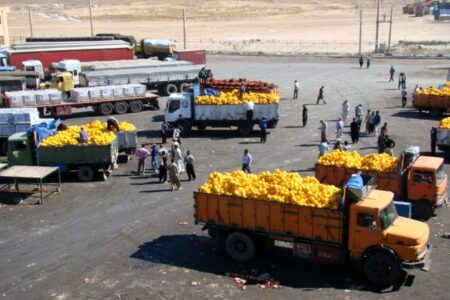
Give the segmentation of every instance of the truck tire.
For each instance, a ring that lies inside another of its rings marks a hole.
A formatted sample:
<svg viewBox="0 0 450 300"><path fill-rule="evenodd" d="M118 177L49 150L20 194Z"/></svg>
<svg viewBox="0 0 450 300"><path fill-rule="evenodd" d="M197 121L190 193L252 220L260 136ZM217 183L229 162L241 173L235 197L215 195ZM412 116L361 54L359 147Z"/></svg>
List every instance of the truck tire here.
<svg viewBox="0 0 450 300"><path fill-rule="evenodd" d="M5 157L8 153L8 141L7 139L3 141L2 140L0 149L1 155L5 155Z"/></svg>
<svg viewBox="0 0 450 300"><path fill-rule="evenodd" d="M239 124L238 129L239 134L244 135L242 136L247 136L251 134L253 130L253 124L246 122L241 122L243 123Z"/></svg>
<svg viewBox="0 0 450 300"><path fill-rule="evenodd" d="M442 112L441 110L437 108L432 108L434 109L430 109L429 113L431 117L435 118L436 117L441 117L443 113Z"/></svg>
<svg viewBox="0 0 450 300"><path fill-rule="evenodd" d="M225 241L225 249L228 255L234 260L240 262L245 262L250 260L254 257L256 252L254 240L248 235L242 232L237 231L229 234Z"/></svg>
<svg viewBox="0 0 450 300"><path fill-rule="evenodd" d="M92 166L79 166L77 170L77 175L80 181L85 182L92 181L95 175L95 172Z"/></svg>
<svg viewBox="0 0 450 300"><path fill-rule="evenodd" d="M179 91L182 92L187 92L191 85L188 83L181 83L179 86Z"/></svg>
<svg viewBox="0 0 450 300"><path fill-rule="evenodd" d="M178 91L178 89L176 85L171 83L170 83L166 85L164 89L165 95L168 96L173 93L179 92Z"/></svg>
<svg viewBox="0 0 450 300"><path fill-rule="evenodd" d="M114 106L114 110L116 114L124 114L128 111L128 107L126 102L116 102Z"/></svg>
<svg viewBox="0 0 450 300"><path fill-rule="evenodd" d="M181 133L184 135L188 135L191 131L192 128L191 127L190 123L187 121L181 120L183 121L178 122L177 125L181 130Z"/></svg>
<svg viewBox="0 0 450 300"><path fill-rule="evenodd" d="M113 105L110 103L103 103L99 105L98 109L98 113L101 115L106 116L112 114L112 113L114 109Z"/></svg>
<svg viewBox="0 0 450 300"><path fill-rule="evenodd" d="M426 200L420 200L416 202L418 203L414 203L413 207L414 217L417 219L426 221L427 220L431 218L434 214L434 209L433 204Z"/></svg>
<svg viewBox="0 0 450 300"><path fill-rule="evenodd" d="M387 253L377 252L366 258L363 263L363 272L366 279L371 283L375 285L382 286L389 286L395 283L399 278L401 274L400 264L398 262L393 256Z"/></svg>
<svg viewBox="0 0 450 300"><path fill-rule="evenodd" d="M130 113L136 113L141 112L143 108L143 104L142 101L138 100L134 100L136 101L131 101L128 108Z"/></svg>

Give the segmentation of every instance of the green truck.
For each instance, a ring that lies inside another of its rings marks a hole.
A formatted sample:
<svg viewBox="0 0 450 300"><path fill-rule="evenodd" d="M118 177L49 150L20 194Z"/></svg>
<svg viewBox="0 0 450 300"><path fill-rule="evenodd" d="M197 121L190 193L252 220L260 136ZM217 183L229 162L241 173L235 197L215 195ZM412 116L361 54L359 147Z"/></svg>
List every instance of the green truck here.
<svg viewBox="0 0 450 300"><path fill-rule="evenodd" d="M92 181L98 172L104 180L110 175L117 161L119 150L119 144L117 138L107 145L68 145L60 147L40 147L35 141L34 135L26 132L19 132L8 137L8 162L9 166L18 165L27 165L58 166L61 172L76 172L80 181Z"/></svg>

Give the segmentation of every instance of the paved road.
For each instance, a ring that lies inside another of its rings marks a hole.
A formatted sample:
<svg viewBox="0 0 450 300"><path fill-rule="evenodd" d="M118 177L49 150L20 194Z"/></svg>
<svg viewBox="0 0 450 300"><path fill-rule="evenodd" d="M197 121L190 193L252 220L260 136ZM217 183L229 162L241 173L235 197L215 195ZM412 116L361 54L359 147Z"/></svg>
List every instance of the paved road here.
<svg viewBox="0 0 450 300"><path fill-rule="evenodd" d="M329 136L333 138L334 121L340 113L340 104L347 98L353 107L360 102L365 109L380 110L384 121L389 122L389 132L397 142L396 155L404 147L413 144L429 151L429 128L438 122L409 108L400 108L400 95L395 83L387 83L389 66L394 63L396 70L406 72L409 92L417 83L423 86L443 83L449 65L448 61L412 60L375 60L370 70L357 68L357 60L341 59L268 58L212 56L208 62L217 78L241 77L275 82L281 88L280 121L277 128L271 131L266 145L259 144L257 135L246 138L238 137L234 129L214 130L184 138L181 147L183 151L190 149L198 161L197 169L198 179L193 182L183 181L183 190L170 193L168 185L160 184L152 177L137 177L132 172L136 166L136 159L120 165L108 182L79 183L74 177L65 177L62 194L51 197L43 206L25 205L3 205L0 210L0 297L7 299L201 299L205 298L234 299L245 297L249 299L346 298L447 298L450 247L447 239L441 237L442 233L449 232L450 213L447 207L440 209L437 217L429 220L433 250L433 264L430 272L412 272L404 284L400 284L392 290L379 291L368 288L360 278L342 269L291 258L287 249L279 246L269 256L249 264L241 265L227 259L201 229L193 224L192 192L205 180L210 171L230 171L240 167L240 157L245 147L254 155L254 171L273 170L277 168L299 172L303 175L312 175L319 137L319 118L329 120L330 129ZM151 143L159 141L158 132L162 111L147 111L122 117L138 125L140 142ZM281 289L261 289L251 284L244 292L233 284L233 274L253 269L259 274L267 272L281 282ZM354 148L363 153L375 152L376 138L364 136ZM98 118L88 111L84 111L64 121L69 124L79 124ZM302 103L308 104L310 114L306 128L300 128L301 110ZM326 105L314 105L320 85L325 85ZM294 78L300 81L300 100L290 100Z"/></svg>

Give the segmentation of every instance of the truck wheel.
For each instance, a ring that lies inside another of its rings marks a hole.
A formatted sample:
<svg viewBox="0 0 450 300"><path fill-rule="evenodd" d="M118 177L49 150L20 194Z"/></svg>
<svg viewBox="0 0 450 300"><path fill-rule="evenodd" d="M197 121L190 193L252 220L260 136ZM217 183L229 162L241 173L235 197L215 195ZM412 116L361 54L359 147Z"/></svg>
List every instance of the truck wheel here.
<svg viewBox="0 0 450 300"><path fill-rule="evenodd" d="M188 83L181 83L179 86L179 91L182 92L187 92L190 86L190 84Z"/></svg>
<svg viewBox="0 0 450 300"><path fill-rule="evenodd" d="M191 131L191 125L186 121L181 121L176 125L179 127L180 127L182 134L185 135L189 134Z"/></svg>
<svg viewBox="0 0 450 300"><path fill-rule="evenodd" d="M8 140L4 140L1 144L1 146L0 150L1 154L6 156L8 153Z"/></svg>
<svg viewBox="0 0 450 300"><path fill-rule="evenodd" d="M434 214L434 208L433 206L429 201L425 200L419 200L418 202L414 204L413 209L414 214L415 218L422 220L427 220L431 218Z"/></svg>
<svg viewBox="0 0 450 300"><path fill-rule="evenodd" d="M169 84L166 85L164 89L165 95L168 96L173 93L176 93L178 90L177 86L174 84L169 83Z"/></svg>
<svg viewBox="0 0 450 300"><path fill-rule="evenodd" d="M114 108L112 104L108 103L103 103L99 105L98 109L98 113L101 115L105 116L110 115L113 111Z"/></svg>
<svg viewBox="0 0 450 300"><path fill-rule="evenodd" d="M395 283L398 279L401 273L400 265L392 256L385 253L378 252L373 254L366 259L363 264L363 272L366 279L371 283L375 285L384 286L389 286Z"/></svg>
<svg viewBox="0 0 450 300"><path fill-rule="evenodd" d="M123 114L127 112L128 108L127 104L124 102L116 102L114 108L115 113L119 114Z"/></svg>
<svg viewBox="0 0 450 300"><path fill-rule="evenodd" d="M243 122L238 126L238 130L239 134L246 136L250 135L252 133L253 129L253 124L252 124L245 122L245 123Z"/></svg>
<svg viewBox="0 0 450 300"><path fill-rule="evenodd" d="M248 235L242 232L233 232L228 235L225 241L225 248L228 255L234 260L240 262L245 262L251 260L255 255L255 244L252 238Z"/></svg>
<svg viewBox="0 0 450 300"><path fill-rule="evenodd" d="M136 100L131 102L130 101L129 108L129 112L133 113L137 113L142 111L143 107L143 105L142 101L138 100Z"/></svg>
<svg viewBox="0 0 450 300"><path fill-rule="evenodd" d="M90 166L79 166L77 170L77 174L80 181L85 182L92 181L94 177L95 173L93 168Z"/></svg>
<svg viewBox="0 0 450 300"><path fill-rule="evenodd" d="M434 108L429 111L431 117L438 117L442 116L442 111L440 109Z"/></svg>

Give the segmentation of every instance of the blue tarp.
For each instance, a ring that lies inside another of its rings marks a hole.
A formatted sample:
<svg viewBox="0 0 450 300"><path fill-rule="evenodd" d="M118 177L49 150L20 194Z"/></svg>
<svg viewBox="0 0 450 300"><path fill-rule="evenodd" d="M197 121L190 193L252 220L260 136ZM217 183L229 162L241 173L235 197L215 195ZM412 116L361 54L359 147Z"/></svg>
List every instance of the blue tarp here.
<svg viewBox="0 0 450 300"><path fill-rule="evenodd" d="M203 95L214 96L216 97L219 96L220 92L214 89L210 88L205 88L203 92Z"/></svg>
<svg viewBox="0 0 450 300"><path fill-rule="evenodd" d="M349 188L358 189L360 190L363 189L364 185L363 179L361 175L362 174L353 174L349 180L348 179L347 185Z"/></svg>
<svg viewBox="0 0 450 300"><path fill-rule="evenodd" d="M36 124L31 126L27 131L28 136L30 136L34 134L32 133L36 133L36 146L40 145L41 141L50 136L54 135L56 132L55 128L53 123L56 123L56 120L49 125L46 123L42 123Z"/></svg>

